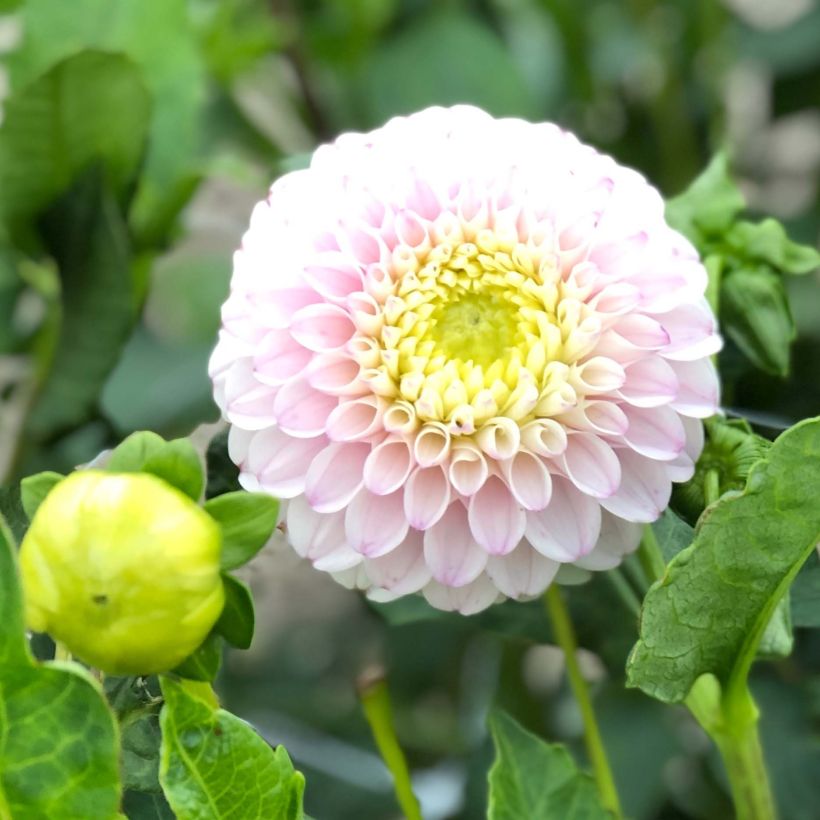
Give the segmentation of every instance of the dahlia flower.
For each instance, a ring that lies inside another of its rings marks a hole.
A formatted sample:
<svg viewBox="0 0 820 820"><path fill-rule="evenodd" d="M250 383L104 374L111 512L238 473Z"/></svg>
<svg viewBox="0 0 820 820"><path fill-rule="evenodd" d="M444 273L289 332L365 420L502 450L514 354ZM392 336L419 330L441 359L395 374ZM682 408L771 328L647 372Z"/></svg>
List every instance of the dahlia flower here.
<svg viewBox="0 0 820 820"><path fill-rule="evenodd" d="M366 134L345 134L314 152L310 168L282 176L256 208L235 260L230 296L222 309L223 326L210 366L217 401L231 425L229 444L243 486L286 498L288 540L314 566L382 601L421 591L434 607L473 613L504 597L527 598L543 592L564 564L598 571L613 567L638 544L641 524L656 519L668 503L672 482L689 479L702 444L701 422L717 410L718 382L709 358L721 345L705 295L706 273L689 241L665 224L663 199L638 173L620 166L554 125L493 118L479 109L431 108Z"/></svg>

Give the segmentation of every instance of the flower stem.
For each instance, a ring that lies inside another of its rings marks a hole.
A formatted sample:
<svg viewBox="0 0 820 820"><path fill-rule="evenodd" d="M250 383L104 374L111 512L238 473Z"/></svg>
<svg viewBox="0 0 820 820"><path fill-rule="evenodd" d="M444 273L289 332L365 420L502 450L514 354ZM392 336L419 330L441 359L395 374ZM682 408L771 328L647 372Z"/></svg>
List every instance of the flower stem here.
<svg viewBox="0 0 820 820"><path fill-rule="evenodd" d="M718 747L726 769L738 820L774 820L777 815L757 729L759 714L745 680L728 688L721 695L719 682L712 676L704 675L696 681L685 702L690 711ZM644 567L661 567L654 577L659 579L664 571L664 561L655 537L648 524L639 549L646 555ZM711 483L707 475L707 486Z"/></svg>
<svg viewBox="0 0 820 820"><path fill-rule="evenodd" d="M638 552L638 558L650 584L654 583L658 579L663 576L665 569L665 562L651 524L646 524L643 533Z"/></svg>
<svg viewBox="0 0 820 820"><path fill-rule="evenodd" d="M614 780L595 716L588 688L580 670L576 656L577 644L568 611L557 584L552 584L545 593L545 604L552 624L554 635L564 654L569 682L582 715L586 747L603 804L619 818L622 814Z"/></svg>
<svg viewBox="0 0 820 820"><path fill-rule="evenodd" d="M604 577L609 581L618 596L627 608L635 617L639 617L641 604L637 595L632 587L620 571L618 566L604 573Z"/></svg>
<svg viewBox="0 0 820 820"><path fill-rule="evenodd" d="M369 724L375 741L384 762L393 777L395 794L406 820L423 820L417 798L413 792L410 775L406 760L397 738L393 722L392 711L388 689L381 670L374 670L363 675L359 682L359 694L365 716Z"/></svg>

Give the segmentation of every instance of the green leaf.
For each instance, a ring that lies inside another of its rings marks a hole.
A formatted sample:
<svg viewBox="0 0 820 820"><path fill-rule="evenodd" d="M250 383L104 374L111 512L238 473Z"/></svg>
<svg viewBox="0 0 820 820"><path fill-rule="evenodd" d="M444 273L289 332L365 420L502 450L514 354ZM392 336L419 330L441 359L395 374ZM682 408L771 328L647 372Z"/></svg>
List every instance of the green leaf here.
<svg viewBox="0 0 820 820"><path fill-rule="evenodd" d="M305 777L294 770L286 751L281 746L274 750L244 721L200 697L197 690L162 676L161 684L166 703L160 717L163 738L160 780L167 799L179 820L189 820L227 816L281 820L301 820L304 816L302 804Z"/></svg>
<svg viewBox="0 0 820 820"><path fill-rule="evenodd" d="M525 730L504 712L495 712L490 716L489 724L496 751L496 759L489 773L489 820L521 820L525 818L544 820L605 820L613 816L602 807L593 778L578 769L566 748L558 744L548 744Z"/></svg>
<svg viewBox="0 0 820 820"><path fill-rule="evenodd" d="M125 439L112 453L106 466L110 472L144 472L157 476L187 495L195 501L199 501L204 485L204 472L197 452L190 440L186 438L177 439L167 442L155 433L148 431L135 432Z"/></svg>
<svg viewBox="0 0 820 820"><path fill-rule="evenodd" d="M725 232L745 206L744 198L730 176L728 158L726 152L719 152L712 159L707 167L684 192L668 201L666 207L666 219L672 227L683 233L698 246L705 238L718 236Z"/></svg>
<svg viewBox="0 0 820 820"><path fill-rule="evenodd" d="M663 578L650 589L644 601L639 638L627 665L628 683L665 702L683 701L698 677L711 672L725 686L744 682L763 634L786 590L820 539L820 418L807 420L784 432L773 444L766 458L753 467L743 493L717 502L702 522L694 542L670 563Z"/></svg>
<svg viewBox="0 0 820 820"><path fill-rule="evenodd" d="M785 377L789 373L790 347L796 332L782 280L777 274L765 268L735 270L724 278L721 289L721 317L723 329L755 366L771 374Z"/></svg>
<svg viewBox="0 0 820 820"><path fill-rule="evenodd" d="M265 494L240 491L225 494L211 499L205 503L204 508L219 524L223 532L222 569L233 569L249 561L267 542L276 526L279 510L279 501Z"/></svg>
<svg viewBox="0 0 820 820"><path fill-rule="evenodd" d="M112 451L105 468L112 472L139 472L150 457L162 450L166 443L162 437L152 431L140 431L130 434Z"/></svg>
<svg viewBox="0 0 820 820"><path fill-rule="evenodd" d="M496 115L537 116L538 112L523 75L494 32L473 15L453 9L434 12L410 25L399 27L397 36L382 43L362 69L359 97L369 124L378 126L393 115L410 113L435 104L473 103Z"/></svg>
<svg viewBox="0 0 820 820"><path fill-rule="evenodd" d="M151 116L143 114L139 125L150 128L150 139L130 221L142 244L156 244L165 238L179 210L194 190L203 151L203 123L208 94L205 61L199 50L187 0L76 0L68 4L60 0L28 0L23 15L24 41L10 61L12 84L15 89L66 56L90 48L124 53L138 66L154 101Z"/></svg>
<svg viewBox="0 0 820 820"><path fill-rule="evenodd" d="M35 664L30 656L23 629L22 604L10 533L0 518L0 667L3 671L0 687L0 816L9 818L78 817L90 820L109 820L117 814L120 798L118 770L118 737L115 719L99 690L99 686L81 666L74 664Z"/></svg>
<svg viewBox="0 0 820 820"><path fill-rule="evenodd" d="M791 616L790 595L788 589L786 593L779 601L770 620L763 633L757 651L757 655L762 658L771 658L788 657L793 650L794 640Z"/></svg>
<svg viewBox="0 0 820 820"><path fill-rule="evenodd" d="M97 168L86 173L69 193L50 209L42 223L43 240L58 266L61 284L61 318L53 356L26 425L26 436L39 442L64 429L78 426L92 413L105 380L116 364L120 353L137 319L136 306L130 267L130 252L127 233L120 210Z"/></svg>
<svg viewBox="0 0 820 820"><path fill-rule="evenodd" d="M6 100L3 125L0 131L0 207L8 223L19 228L66 191L79 174L96 161L103 167L106 184L117 198L122 197L135 174L145 143L150 105L149 97L136 67L122 56L95 52L85 52L57 64L44 75Z"/></svg>
<svg viewBox="0 0 820 820"><path fill-rule="evenodd" d="M174 672L184 678L197 681L209 682L214 680L219 670L222 659L223 642L221 637L214 629L197 649L176 668Z"/></svg>
<svg viewBox="0 0 820 820"><path fill-rule="evenodd" d="M665 561L669 562L680 552L691 544L694 539L694 529L674 513L671 509L667 509L659 519L651 525Z"/></svg>
<svg viewBox="0 0 820 820"><path fill-rule="evenodd" d="M820 253L813 247L796 243L789 239L782 224L774 219L770 218L757 223L738 221L725 236L725 241L740 258L749 262L766 264L782 272L796 275L810 273L820 267Z"/></svg>
<svg viewBox="0 0 820 820"><path fill-rule="evenodd" d="M42 502L54 486L65 477L61 474L51 471L47 471L26 477L21 482L21 499L24 510L30 522Z"/></svg>
<svg viewBox="0 0 820 820"><path fill-rule="evenodd" d="M20 490L20 485L16 483L8 486L0 486L0 519L4 519L14 538L21 541L28 527L28 520L22 505ZM5 620L0 620L0 623L5 623Z"/></svg>
<svg viewBox="0 0 820 820"><path fill-rule="evenodd" d="M220 634L232 645L242 649L248 649L252 641L255 621L253 600L251 592L247 585L238 579L226 573L222 573L225 593L225 605L222 613L214 628Z"/></svg>

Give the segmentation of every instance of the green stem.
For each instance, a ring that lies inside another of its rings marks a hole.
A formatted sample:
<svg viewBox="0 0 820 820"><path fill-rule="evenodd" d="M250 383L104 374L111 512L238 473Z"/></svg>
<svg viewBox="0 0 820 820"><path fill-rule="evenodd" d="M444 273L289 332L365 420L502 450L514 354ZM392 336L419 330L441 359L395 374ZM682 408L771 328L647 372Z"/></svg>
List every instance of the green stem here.
<svg viewBox="0 0 820 820"><path fill-rule="evenodd" d="M729 686L721 697L720 684L712 675L704 675L696 681L685 702L690 711L718 747L726 769L738 820L775 820L777 815L757 729L759 714L745 679ZM661 567L655 578L661 577L664 570L664 561L656 539L648 524L639 549L647 556L645 566ZM706 495L709 502L709 478L707 473Z"/></svg>
<svg viewBox="0 0 820 820"><path fill-rule="evenodd" d="M704 500L707 507L719 499L720 495L720 476L717 469L711 468L706 472L704 480Z"/></svg>
<svg viewBox="0 0 820 820"><path fill-rule="evenodd" d="M630 612L637 617L640 612L641 603L636 593L620 571L620 568L616 567L604 573L604 576L611 584L621 600Z"/></svg>
<svg viewBox="0 0 820 820"><path fill-rule="evenodd" d="M359 684L359 693L365 716L369 724L375 741L384 762L393 777L396 798L407 820L422 820L419 804L412 788L410 775L406 760L397 738L393 722L391 705L387 686L380 669L363 677Z"/></svg>
<svg viewBox="0 0 820 820"><path fill-rule="evenodd" d="M579 668L576 654L577 644L569 615L557 584L552 584L545 593L545 603L552 624L554 635L564 654L569 681L581 713L584 727L585 742L603 804L619 818L622 814L614 780L595 716L588 688Z"/></svg>
<svg viewBox="0 0 820 820"><path fill-rule="evenodd" d="M646 524L639 547L638 554L638 558L650 584L662 577L665 571L665 562L651 524Z"/></svg>

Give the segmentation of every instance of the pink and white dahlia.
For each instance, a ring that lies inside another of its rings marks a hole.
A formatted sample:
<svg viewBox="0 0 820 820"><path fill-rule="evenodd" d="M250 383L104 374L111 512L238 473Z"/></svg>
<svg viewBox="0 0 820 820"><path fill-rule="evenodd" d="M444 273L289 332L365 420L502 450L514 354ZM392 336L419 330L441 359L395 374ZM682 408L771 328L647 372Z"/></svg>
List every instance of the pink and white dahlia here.
<svg viewBox="0 0 820 820"><path fill-rule="evenodd" d="M721 345L705 295L706 273L689 241L665 224L663 199L644 179L554 125L493 118L474 107L430 108L367 134L346 134L315 152L309 168L282 176L255 210L234 264L231 294L223 309L223 327L210 366L217 401L231 425L230 448L245 487L286 498L288 540L314 566L382 601L421 591L433 606L473 613L501 599L541 594L565 563L596 571L611 568L638 544L642 522L654 521L669 502L672 481L688 480L703 443L701 422L718 408L718 381L709 358Z"/></svg>

